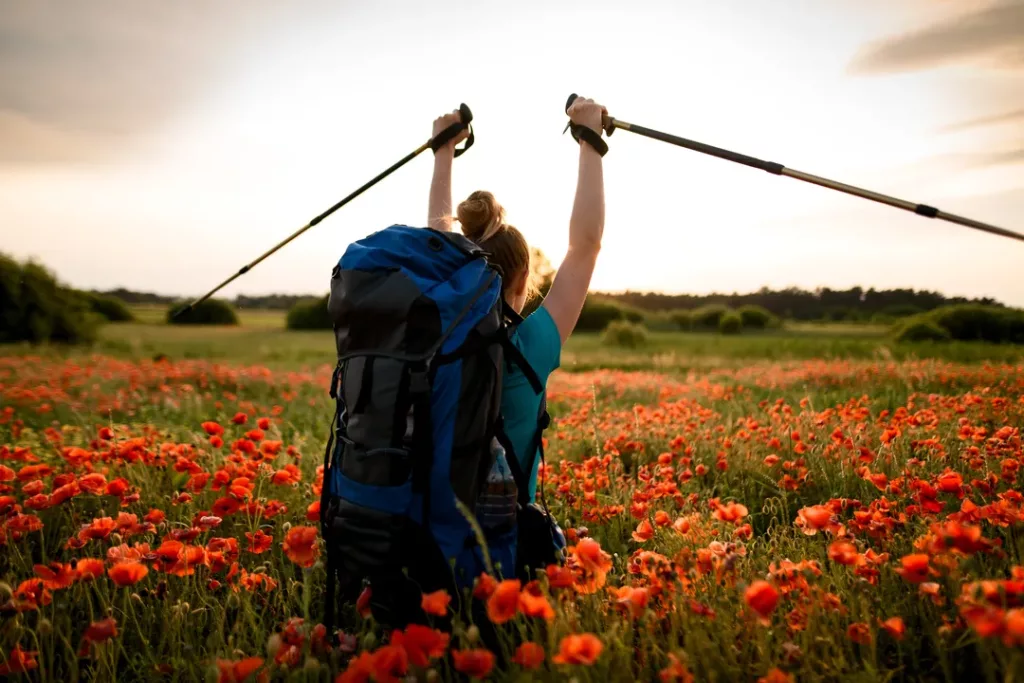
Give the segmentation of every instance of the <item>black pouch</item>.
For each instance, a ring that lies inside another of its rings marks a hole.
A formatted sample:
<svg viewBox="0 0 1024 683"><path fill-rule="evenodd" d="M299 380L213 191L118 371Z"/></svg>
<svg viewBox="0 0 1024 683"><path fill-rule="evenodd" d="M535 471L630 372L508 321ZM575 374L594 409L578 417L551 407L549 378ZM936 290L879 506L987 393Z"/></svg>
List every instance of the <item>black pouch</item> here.
<svg viewBox="0 0 1024 683"><path fill-rule="evenodd" d="M517 514L517 530L516 575L524 584L535 578L535 571L544 570L548 565L561 565L565 562L566 542L565 535L551 514L534 503L519 507Z"/></svg>

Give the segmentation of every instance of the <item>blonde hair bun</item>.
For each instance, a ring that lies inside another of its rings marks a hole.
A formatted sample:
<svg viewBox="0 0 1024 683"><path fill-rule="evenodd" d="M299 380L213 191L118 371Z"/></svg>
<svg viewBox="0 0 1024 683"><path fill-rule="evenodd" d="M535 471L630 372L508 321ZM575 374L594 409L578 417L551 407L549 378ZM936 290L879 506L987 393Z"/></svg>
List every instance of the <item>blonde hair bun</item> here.
<svg viewBox="0 0 1024 683"><path fill-rule="evenodd" d="M476 191L458 205L456 213L464 235L478 244L486 242L500 232L504 227L505 212L503 207L498 203L493 194L487 191Z"/></svg>

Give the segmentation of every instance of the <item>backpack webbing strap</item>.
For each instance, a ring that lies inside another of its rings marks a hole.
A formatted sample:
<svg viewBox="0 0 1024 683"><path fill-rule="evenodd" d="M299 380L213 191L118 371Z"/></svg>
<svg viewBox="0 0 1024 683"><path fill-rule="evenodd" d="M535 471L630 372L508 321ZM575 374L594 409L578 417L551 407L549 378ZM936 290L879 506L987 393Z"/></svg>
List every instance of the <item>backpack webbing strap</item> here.
<svg viewBox="0 0 1024 683"><path fill-rule="evenodd" d="M413 413L413 445L414 462L412 476L412 491L421 493L423 498L423 517L422 524L425 529L429 527L430 511L430 478L433 465L433 443L431 409L431 373L425 366L410 371L409 392L412 399Z"/></svg>

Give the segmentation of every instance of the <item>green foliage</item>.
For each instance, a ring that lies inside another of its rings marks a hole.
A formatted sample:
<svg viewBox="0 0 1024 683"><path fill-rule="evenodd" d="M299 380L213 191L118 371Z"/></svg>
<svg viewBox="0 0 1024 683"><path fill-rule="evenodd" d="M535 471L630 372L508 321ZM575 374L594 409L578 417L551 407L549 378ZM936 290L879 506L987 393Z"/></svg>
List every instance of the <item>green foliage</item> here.
<svg viewBox="0 0 1024 683"><path fill-rule="evenodd" d="M99 294L83 293L90 305L91 310L96 313L109 322L130 322L134 321L135 317L123 301L115 297Z"/></svg>
<svg viewBox="0 0 1024 683"><path fill-rule="evenodd" d="M180 302L172 305L167 311L167 320L168 324L185 325L238 325L238 319L234 310L226 301L215 299L208 299L187 310L183 310L186 302Z"/></svg>
<svg viewBox="0 0 1024 683"><path fill-rule="evenodd" d="M49 270L39 264L31 262L20 263L5 255L0 253L0 342L27 341L34 344L50 342L71 343L90 342L94 337L96 319L90 312L88 300L79 293L60 284Z"/></svg>
<svg viewBox="0 0 1024 683"><path fill-rule="evenodd" d="M894 332L895 340L899 342L944 341L950 340L950 332L930 319L920 317L909 320L903 324L897 326Z"/></svg>
<svg viewBox="0 0 1024 683"><path fill-rule="evenodd" d="M721 334L730 335L739 334L743 328L743 321L739 313L734 311L727 311L719 320L718 329Z"/></svg>
<svg viewBox="0 0 1024 683"><path fill-rule="evenodd" d="M581 312L575 330L582 331L602 331L613 321L625 319L625 310L621 305L600 297L588 295Z"/></svg>
<svg viewBox="0 0 1024 683"><path fill-rule="evenodd" d="M1024 343L1024 310L969 304L942 307L921 316L947 330L951 339L967 341L985 341L997 343Z"/></svg>
<svg viewBox="0 0 1024 683"><path fill-rule="evenodd" d="M648 330L660 332L672 332L679 331L680 327L669 312L663 311L649 312L645 316L642 323Z"/></svg>
<svg viewBox="0 0 1024 683"><path fill-rule="evenodd" d="M646 328L642 325L626 320L617 320L609 323L602 336L602 343L607 346L623 348L637 348L646 345L649 337Z"/></svg>
<svg viewBox="0 0 1024 683"><path fill-rule="evenodd" d="M744 305L737 310L743 328L758 329L764 329L770 327L775 327L779 325L779 320L769 311L761 306L753 305Z"/></svg>
<svg viewBox="0 0 1024 683"><path fill-rule="evenodd" d="M694 326L694 317L691 311L684 309L678 309L669 312L669 316L673 321L678 329L684 331L690 331Z"/></svg>
<svg viewBox="0 0 1024 683"><path fill-rule="evenodd" d="M317 299L301 301L295 304L288 312L286 326L290 330L328 330L333 329L333 323L328 311L329 294Z"/></svg>
<svg viewBox="0 0 1024 683"><path fill-rule="evenodd" d="M720 304L712 304L695 309L691 312L692 320L692 325L694 328L715 329L719 327L720 320L729 312L729 308Z"/></svg>

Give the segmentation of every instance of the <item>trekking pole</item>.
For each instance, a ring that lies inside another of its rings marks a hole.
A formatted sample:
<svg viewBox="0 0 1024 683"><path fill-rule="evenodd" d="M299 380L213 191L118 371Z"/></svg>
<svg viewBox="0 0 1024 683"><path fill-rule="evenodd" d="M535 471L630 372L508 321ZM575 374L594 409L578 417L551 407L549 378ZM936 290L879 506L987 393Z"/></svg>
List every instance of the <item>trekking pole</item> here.
<svg viewBox="0 0 1024 683"><path fill-rule="evenodd" d="M915 203L789 168L781 164L763 160L689 139L673 135L605 116L602 125L607 135L611 135L615 129L622 129L640 135L672 144L705 154L762 170L777 175L786 176L907 211L929 218L935 218L971 228L1017 240L1024 241L1024 234L965 217L948 213L931 206ZM567 110L578 95L571 94L566 105Z"/></svg>
<svg viewBox="0 0 1024 683"><path fill-rule="evenodd" d="M305 232L316 225L371 187L428 149L435 151L450 141L464 129L469 128L469 134L464 147L455 149L455 156L458 157L471 147L475 139L471 125L473 114L464 102L459 109L461 123L453 124L426 142L319 215L312 219L305 225L252 261L207 293L176 312L173 317L181 315L209 298L239 277L245 274L257 265Z"/></svg>

